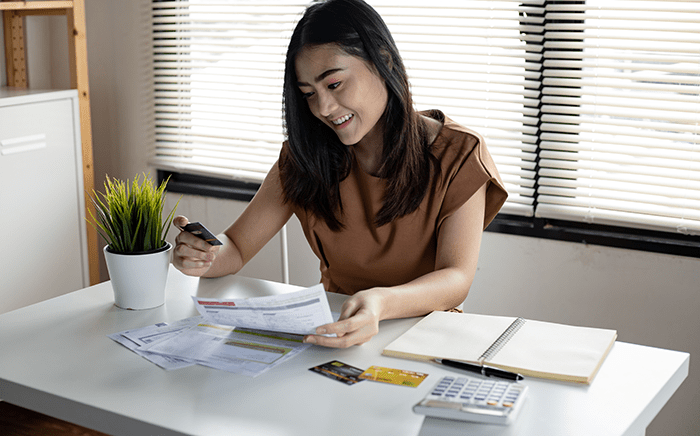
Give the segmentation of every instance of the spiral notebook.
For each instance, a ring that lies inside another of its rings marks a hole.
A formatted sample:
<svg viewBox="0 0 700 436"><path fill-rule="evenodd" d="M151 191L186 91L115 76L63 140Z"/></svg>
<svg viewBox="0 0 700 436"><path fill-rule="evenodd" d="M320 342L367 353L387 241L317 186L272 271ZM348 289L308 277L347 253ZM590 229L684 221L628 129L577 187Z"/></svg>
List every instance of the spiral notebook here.
<svg viewBox="0 0 700 436"><path fill-rule="evenodd" d="M386 347L381 353L388 356L418 360L430 360L441 358L489 365L528 376L590 384L617 338L616 330L574 326L510 317L448 312L433 312L427 316Z"/></svg>

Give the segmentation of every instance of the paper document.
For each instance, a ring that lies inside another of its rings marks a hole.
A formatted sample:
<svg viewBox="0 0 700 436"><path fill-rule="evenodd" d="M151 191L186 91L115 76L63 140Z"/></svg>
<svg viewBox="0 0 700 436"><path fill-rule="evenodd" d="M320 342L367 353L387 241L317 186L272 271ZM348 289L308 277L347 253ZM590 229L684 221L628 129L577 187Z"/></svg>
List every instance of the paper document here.
<svg viewBox="0 0 700 436"><path fill-rule="evenodd" d="M199 323L204 319L200 316L196 316L178 321L170 324L163 322L153 325L112 334L107 336L110 338L155 364L167 370L177 369L189 366L194 365L195 361L187 360L173 356L154 354L143 350L143 347L151 343L171 338Z"/></svg>
<svg viewBox="0 0 700 436"><path fill-rule="evenodd" d="M109 337L164 369L175 369L196 364L254 377L263 373L307 349L311 345L303 343L303 335L315 333L316 327L334 322L340 315L331 313L326 294L321 284L295 292L271 296L234 299L216 299L192 297L200 316L189 318L173 323L163 323L113 334Z"/></svg>
<svg viewBox="0 0 700 436"><path fill-rule="evenodd" d="M254 377L261 374L307 349L310 345L302 342L304 336L277 332L241 328L205 323L200 323L166 340L155 342L145 346L145 351L195 362L201 365Z"/></svg>
<svg viewBox="0 0 700 436"><path fill-rule="evenodd" d="M206 319L215 324L241 327L306 335L315 333L316 327L333 322L329 305L323 285L319 284L315 286L290 293L263 297L232 299L216 299L192 297L199 313Z"/></svg>

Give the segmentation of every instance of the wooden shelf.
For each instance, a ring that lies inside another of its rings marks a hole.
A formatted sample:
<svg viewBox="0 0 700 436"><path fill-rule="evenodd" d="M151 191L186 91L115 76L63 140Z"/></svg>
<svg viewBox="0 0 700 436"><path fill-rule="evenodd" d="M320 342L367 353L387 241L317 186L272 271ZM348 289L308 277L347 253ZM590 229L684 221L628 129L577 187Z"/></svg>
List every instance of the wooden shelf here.
<svg viewBox="0 0 700 436"><path fill-rule="evenodd" d="M3 18L5 56L8 87L28 88L24 33L24 17L34 15L66 15L69 44L69 62L71 89L78 89L80 112L80 129L82 148L82 159L86 210L93 207L89 195L94 190L94 177L89 87L88 78L87 50L84 0L64 1L0 1L0 8ZM91 285L99 283L99 248L96 230L88 224L87 235L89 273Z"/></svg>
<svg viewBox="0 0 700 436"><path fill-rule="evenodd" d="M1 3L0 4L0 10L28 11L35 10L42 11L56 9L61 9L65 10L74 8L74 1L18 1L12 2L6 1Z"/></svg>

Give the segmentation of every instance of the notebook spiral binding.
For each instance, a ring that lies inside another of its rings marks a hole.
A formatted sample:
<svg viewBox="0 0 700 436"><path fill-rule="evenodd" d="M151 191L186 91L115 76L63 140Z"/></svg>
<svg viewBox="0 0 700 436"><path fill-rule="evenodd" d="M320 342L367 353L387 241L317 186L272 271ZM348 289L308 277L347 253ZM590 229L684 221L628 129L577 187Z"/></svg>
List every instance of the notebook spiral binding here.
<svg viewBox="0 0 700 436"><path fill-rule="evenodd" d="M508 342L521 327L525 324L526 320L522 317L518 317L511 324L491 345L479 358L478 360L482 363L489 360L498 353L503 346Z"/></svg>

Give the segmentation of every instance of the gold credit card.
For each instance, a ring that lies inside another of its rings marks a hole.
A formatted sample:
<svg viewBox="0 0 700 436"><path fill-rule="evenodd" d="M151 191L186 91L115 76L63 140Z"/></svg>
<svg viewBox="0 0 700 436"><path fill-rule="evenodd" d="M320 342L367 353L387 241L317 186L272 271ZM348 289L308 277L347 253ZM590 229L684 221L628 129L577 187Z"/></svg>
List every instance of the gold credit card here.
<svg viewBox="0 0 700 436"><path fill-rule="evenodd" d="M362 379L411 387L417 387L429 374L405 370L388 368L376 366L372 366L358 376Z"/></svg>

